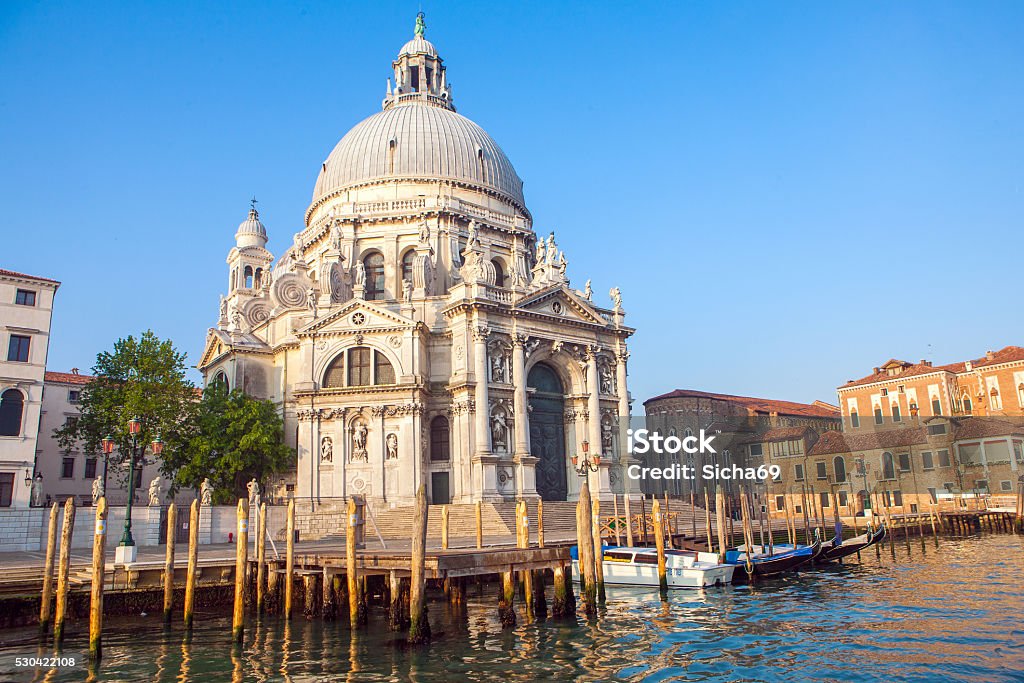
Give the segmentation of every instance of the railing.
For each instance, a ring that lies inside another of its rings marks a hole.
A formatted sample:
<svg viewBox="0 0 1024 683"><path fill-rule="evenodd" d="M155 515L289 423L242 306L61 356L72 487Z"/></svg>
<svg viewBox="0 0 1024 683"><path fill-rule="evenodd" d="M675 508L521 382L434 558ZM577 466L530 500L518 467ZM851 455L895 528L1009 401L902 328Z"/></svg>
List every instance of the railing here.
<svg viewBox="0 0 1024 683"><path fill-rule="evenodd" d="M383 201L356 203L354 206L356 213L378 213L395 211L412 210L421 209L426 207L426 199L422 198L416 199L392 200Z"/></svg>
<svg viewBox="0 0 1024 683"><path fill-rule="evenodd" d="M486 287L485 294L488 299L501 303L512 304L513 292L504 289L491 286Z"/></svg>

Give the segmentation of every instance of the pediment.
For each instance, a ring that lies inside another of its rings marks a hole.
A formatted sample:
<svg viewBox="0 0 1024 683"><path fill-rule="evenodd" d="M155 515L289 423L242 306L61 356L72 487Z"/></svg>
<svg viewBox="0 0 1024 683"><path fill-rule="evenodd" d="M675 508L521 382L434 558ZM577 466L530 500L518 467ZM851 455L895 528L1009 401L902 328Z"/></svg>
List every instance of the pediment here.
<svg viewBox="0 0 1024 683"><path fill-rule="evenodd" d="M355 333L377 330L416 327L416 321L369 301L358 299L352 299L337 309L321 316L296 332L299 337L330 332Z"/></svg>
<svg viewBox="0 0 1024 683"><path fill-rule="evenodd" d="M528 295L515 303L517 309L549 316L560 319L567 319L606 327L610 322L589 302L564 285L558 284Z"/></svg>
<svg viewBox="0 0 1024 683"><path fill-rule="evenodd" d="M199 361L196 367L200 369L208 365L227 350L230 349L231 343L229 335L225 332L211 327L208 331L204 348Z"/></svg>

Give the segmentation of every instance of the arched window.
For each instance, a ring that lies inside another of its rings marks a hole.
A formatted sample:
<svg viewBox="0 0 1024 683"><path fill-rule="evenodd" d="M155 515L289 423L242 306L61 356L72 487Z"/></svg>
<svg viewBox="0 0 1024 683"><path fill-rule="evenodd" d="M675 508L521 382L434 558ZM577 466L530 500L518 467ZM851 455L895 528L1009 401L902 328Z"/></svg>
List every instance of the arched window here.
<svg viewBox="0 0 1024 683"><path fill-rule="evenodd" d="M889 452L883 452L882 461L883 474L882 478L887 480L891 479L895 479L895 468L892 454Z"/></svg>
<svg viewBox="0 0 1024 683"><path fill-rule="evenodd" d="M896 403L891 403L892 418L894 422L901 422L901 414L899 405Z"/></svg>
<svg viewBox="0 0 1024 683"><path fill-rule="evenodd" d="M0 436L20 436L22 423L24 400L23 394L18 389L7 389L0 397Z"/></svg>
<svg viewBox="0 0 1024 683"><path fill-rule="evenodd" d="M495 269L495 286L504 287L505 274L501 264L497 259L493 259L492 264Z"/></svg>
<svg viewBox="0 0 1024 683"><path fill-rule="evenodd" d="M1019 406L1024 407L1024 381L1017 386Z"/></svg>
<svg viewBox="0 0 1024 683"><path fill-rule="evenodd" d="M966 414L972 414L973 410L973 404L969 394L965 392L962 398L962 402L963 412Z"/></svg>
<svg viewBox="0 0 1024 683"><path fill-rule="evenodd" d="M883 424L883 414L881 406L876 406L874 412L874 416L875 424L879 425Z"/></svg>
<svg viewBox="0 0 1024 683"><path fill-rule="evenodd" d="M842 483L846 481L846 474L845 461L842 456L836 456L833 460L835 476L835 483Z"/></svg>
<svg viewBox="0 0 1024 683"><path fill-rule="evenodd" d="M430 457L431 461L440 462L446 462L450 460L450 437L449 424L447 418L443 416L437 416L432 419L430 425Z"/></svg>
<svg viewBox="0 0 1024 683"><path fill-rule="evenodd" d="M382 254L378 252L374 252L364 257L363 262L366 277L365 284L365 298L368 300L379 300L384 298L385 290L385 279L384 258Z"/></svg>
<svg viewBox="0 0 1024 683"><path fill-rule="evenodd" d="M413 264L416 254L415 249L409 249L403 256L401 262L401 279L413 282Z"/></svg>
<svg viewBox="0 0 1024 683"><path fill-rule="evenodd" d="M851 419L851 427L855 428L859 427L859 416L857 411L853 410L850 415Z"/></svg>
<svg viewBox="0 0 1024 683"><path fill-rule="evenodd" d="M230 386L225 373L222 369L216 373L211 384L216 383L223 383L225 390L230 390Z"/></svg>
<svg viewBox="0 0 1024 683"><path fill-rule="evenodd" d="M255 274L254 283L256 288L258 289L262 287L263 271L262 267L255 270Z"/></svg>
<svg viewBox="0 0 1024 683"><path fill-rule="evenodd" d="M252 288L254 275L253 270L251 266L245 266L244 271L244 288Z"/></svg>
<svg viewBox="0 0 1024 683"><path fill-rule="evenodd" d="M992 387L990 391L990 405L992 409L997 410L1001 410L1002 408L1001 398L999 392L999 391L996 387Z"/></svg>
<svg viewBox="0 0 1024 683"><path fill-rule="evenodd" d="M396 375L393 367L384 354L368 347L355 347L337 355L328 366L325 372L322 387L327 388L336 388L362 386L396 384Z"/></svg>

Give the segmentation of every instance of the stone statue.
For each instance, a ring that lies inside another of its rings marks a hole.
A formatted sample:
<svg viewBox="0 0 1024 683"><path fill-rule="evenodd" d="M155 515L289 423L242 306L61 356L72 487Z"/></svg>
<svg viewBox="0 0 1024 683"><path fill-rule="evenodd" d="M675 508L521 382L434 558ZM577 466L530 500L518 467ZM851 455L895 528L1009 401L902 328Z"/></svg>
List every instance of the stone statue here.
<svg viewBox="0 0 1024 683"><path fill-rule="evenodd" d="M420 243L425 245L429 242L430 234L429 224L425 220L420 223L419 230L419 239Z"/></svg>
<svg viewBox="0 0 1024 683"><path fill-rule="evenodd" d="M564 255L564 252L559 252L558 261L557 265L558 273L561 278L565 278L565 274L567 267L567 262Z"/></svg>
<svg viewBox="0 0 1024 683"><path fill-rule="evenodd" d="M507 450L507 422L504 413L500 410L493 412L491 418L492 444L495 450L499 450L503 451Z"/></svg>
<svg viewBox="0 0 1024 683"><path fill-rule="evenodd" d="M296 233L293 238L293 256L294 260L299 261L303 260L304 244L300 233Z"/></svg>
<svg viewBox="0 0 1024 683"><path fill-rule="evenodd" d="M357 286L361 286L365 285L366 275L365 267L362 261L357 261L354 266L355 273L354 276L354 284Z"/></svg>
<svg viewBox="0 0 1024 683"><path fill-rule="evenodd" d="M337 251L341 250L343 236L343 232L340 224L335 224L331 230L331 241L333 249Z"/></svg>
<svg viewBox="0 0 1024 683"><path fill-rule="evenodd" d="M492 355L491 362L491 381L496 382L505 382L504 359L500 353L496 353Z"/></svg>
<svg viewBox="0 0 1024 683"><path fill-rule="evenodd" d="M96 477L93 482L91 493L93 506L98 505L100 498L104 497L105 494L103 481L101 477Z"/></svg>
<svg viewBox="0 0 1024 683"><path fill-rule="evenodd" d="M250 507L258 509L260 504L260 496L261 490L256 478L254 477L247 485L247 491L248 489Z"/></svg>
<svg viewBox="0 0 1024 683"><path fill-rule="evenodd" d="M558 252L557 245L556 245L554 232L552 231L547 239L546 252L546 261L548 265L554 265Z"/></svg>
<svg viewBox="0 0 1024 683"><path fill-rule="evenodd" d="M479 243L479 238L478 225L476 221L470 221L469 226L468 245L471 246Z"/></svg>
<svg viewBox="0 0 1024 683"><path fill-rule="evenodd" d="M585 284L584 293L583 291L584 296L588 301L592 300L593 291L591 281L592 280L588 279Z"/></svg>
<svg viewBox="0 0 1024 683"><path fill-rule="evenodd" d="M614 305L614 309L617 311L621 311L622 298L620 289L618 287L614 287L610 289L609 294L613 301Z"/></svg>
<svg viewBox="0 0 1024 683"><path fill-rule="evenodd" d="M385 442L386 448L386 456L388 460L394 460L398 459L398 436L394 433L389 433L386 438Z"/></svg>
<svg viewBox="0 0 1024 683"><path fill-rule="evenodd" d="M316 292L314 288L310 287L307 292L307 307L312 311L314 319L317 317L318 307L318 298Z"/></svg>
<svg viewBox="0 0 1024 683"><path fill-rule="evenodd" d="M158 506L161 504L162 484L161 476L157 475L151 482L148 489L149 506Z"/></svg>
<svg viewBox="0 0 1024 683"><path fill-rule="evenodd" d="M32 482L30 492L30 506L39 507L43 505L42 476L37 476Z"/></svg>
<svg viewBox="0 0 1024 683"><path fill-rule="evenodd" d="M330 436L326 436L322 438L321 447L321 462L333 462L333 442Z"/></svg>
<svg viewBox="0 0 1024 683"><path fill-rule="evenodd" d="M536 262L536 265L540 266L544 263L546 258L545 253L545 243L542 239L537 242L535 258Z"/></svg>
<svg viewBox="0 0 1024 683"><path fill-rule="evenodd" d="M614 393L614 377L610 367L607 365L602 365L599 370L600 380L600 392L604 394L610 394Z"/></svg>
<svg viewBox="0 0 1024 683"><path fill-rule="evenodd" d="M610 455L612 450L613 442L613 432L612 425L606 422L601 424L602 442L602 450L605 455Z"/></svg>
<svg viewBox="0 0 1024 683"><path fill-rule="evenodd" d="M269 266L263 270L261 284L262 282L262 289L269 290L272 283L272 272Z"/></svg>
<svg viewBox="0 0 1024 683"><path fill-rule="evenodd" d="M368 461L368 455L366 449L368 430L365 424L359 424L354 428L353 439L353 444L352 461L360 460L365 462Z"/></svg>
<svg viewBox="0 0 1024 683"><path fill-rule="evenodd" d="M212 505L213 488L208 477L204 479L200 487L200 504L203 506L208 506Z"/></svg>
<svg viewBox="0 0 1024 683"><path fill-rule="evenodd" d="M226 298L222 295L220 295L220 313L219 315L220 319L226 321L227 319L228 307L228 303Z"/></svg>
<svg viewBox="0 0 1024 683"><path fill-rule="evenodd" d="M404 278L403 283L404 300L408 303L412 302L413 294L413 284L411 280Z"/></svg>

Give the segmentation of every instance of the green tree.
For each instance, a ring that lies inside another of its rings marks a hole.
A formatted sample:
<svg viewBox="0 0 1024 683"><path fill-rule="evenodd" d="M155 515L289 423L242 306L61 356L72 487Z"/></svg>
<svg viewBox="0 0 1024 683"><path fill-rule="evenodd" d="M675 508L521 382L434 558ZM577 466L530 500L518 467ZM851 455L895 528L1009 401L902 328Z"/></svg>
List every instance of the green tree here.
<svg viewBox="0 0 1024 683"><path fill-rule="evenodd" d="M268 475L288 469L294 461L294 451L285 445L283 420L272 402L253 398L238 390L229 391L223 382L212 382L205 390L194 415L190 438L185 449L176 449L164 458L162 470L173 479L175 487L198 488L206 477L210 479L218 502L231 502L239 496L246 496L246 483L253 478L264 483Z"/></svg>
<svg viewBox="0 0 1024 683"><path fill-rule="evenodd" d="M108 435L114 439L116 446L107 463L123 483L127 478L127 468L115 467L127 461L131 445L127 422L134 417L141 421L141 431L137 438L139 445L150 444L158 435L165 443L164 455L179 451L191 437L190 431L197 402L196 388L185 378L185 354L177 352L171 341L160 339L149 329L138 338L130 336L115 343L113 351L99 353L92 371L96 378L83 387L80 399L80 416L54 432L62 449L71 449L78 443L86 453L101 453L101 440Z"/></svg>

